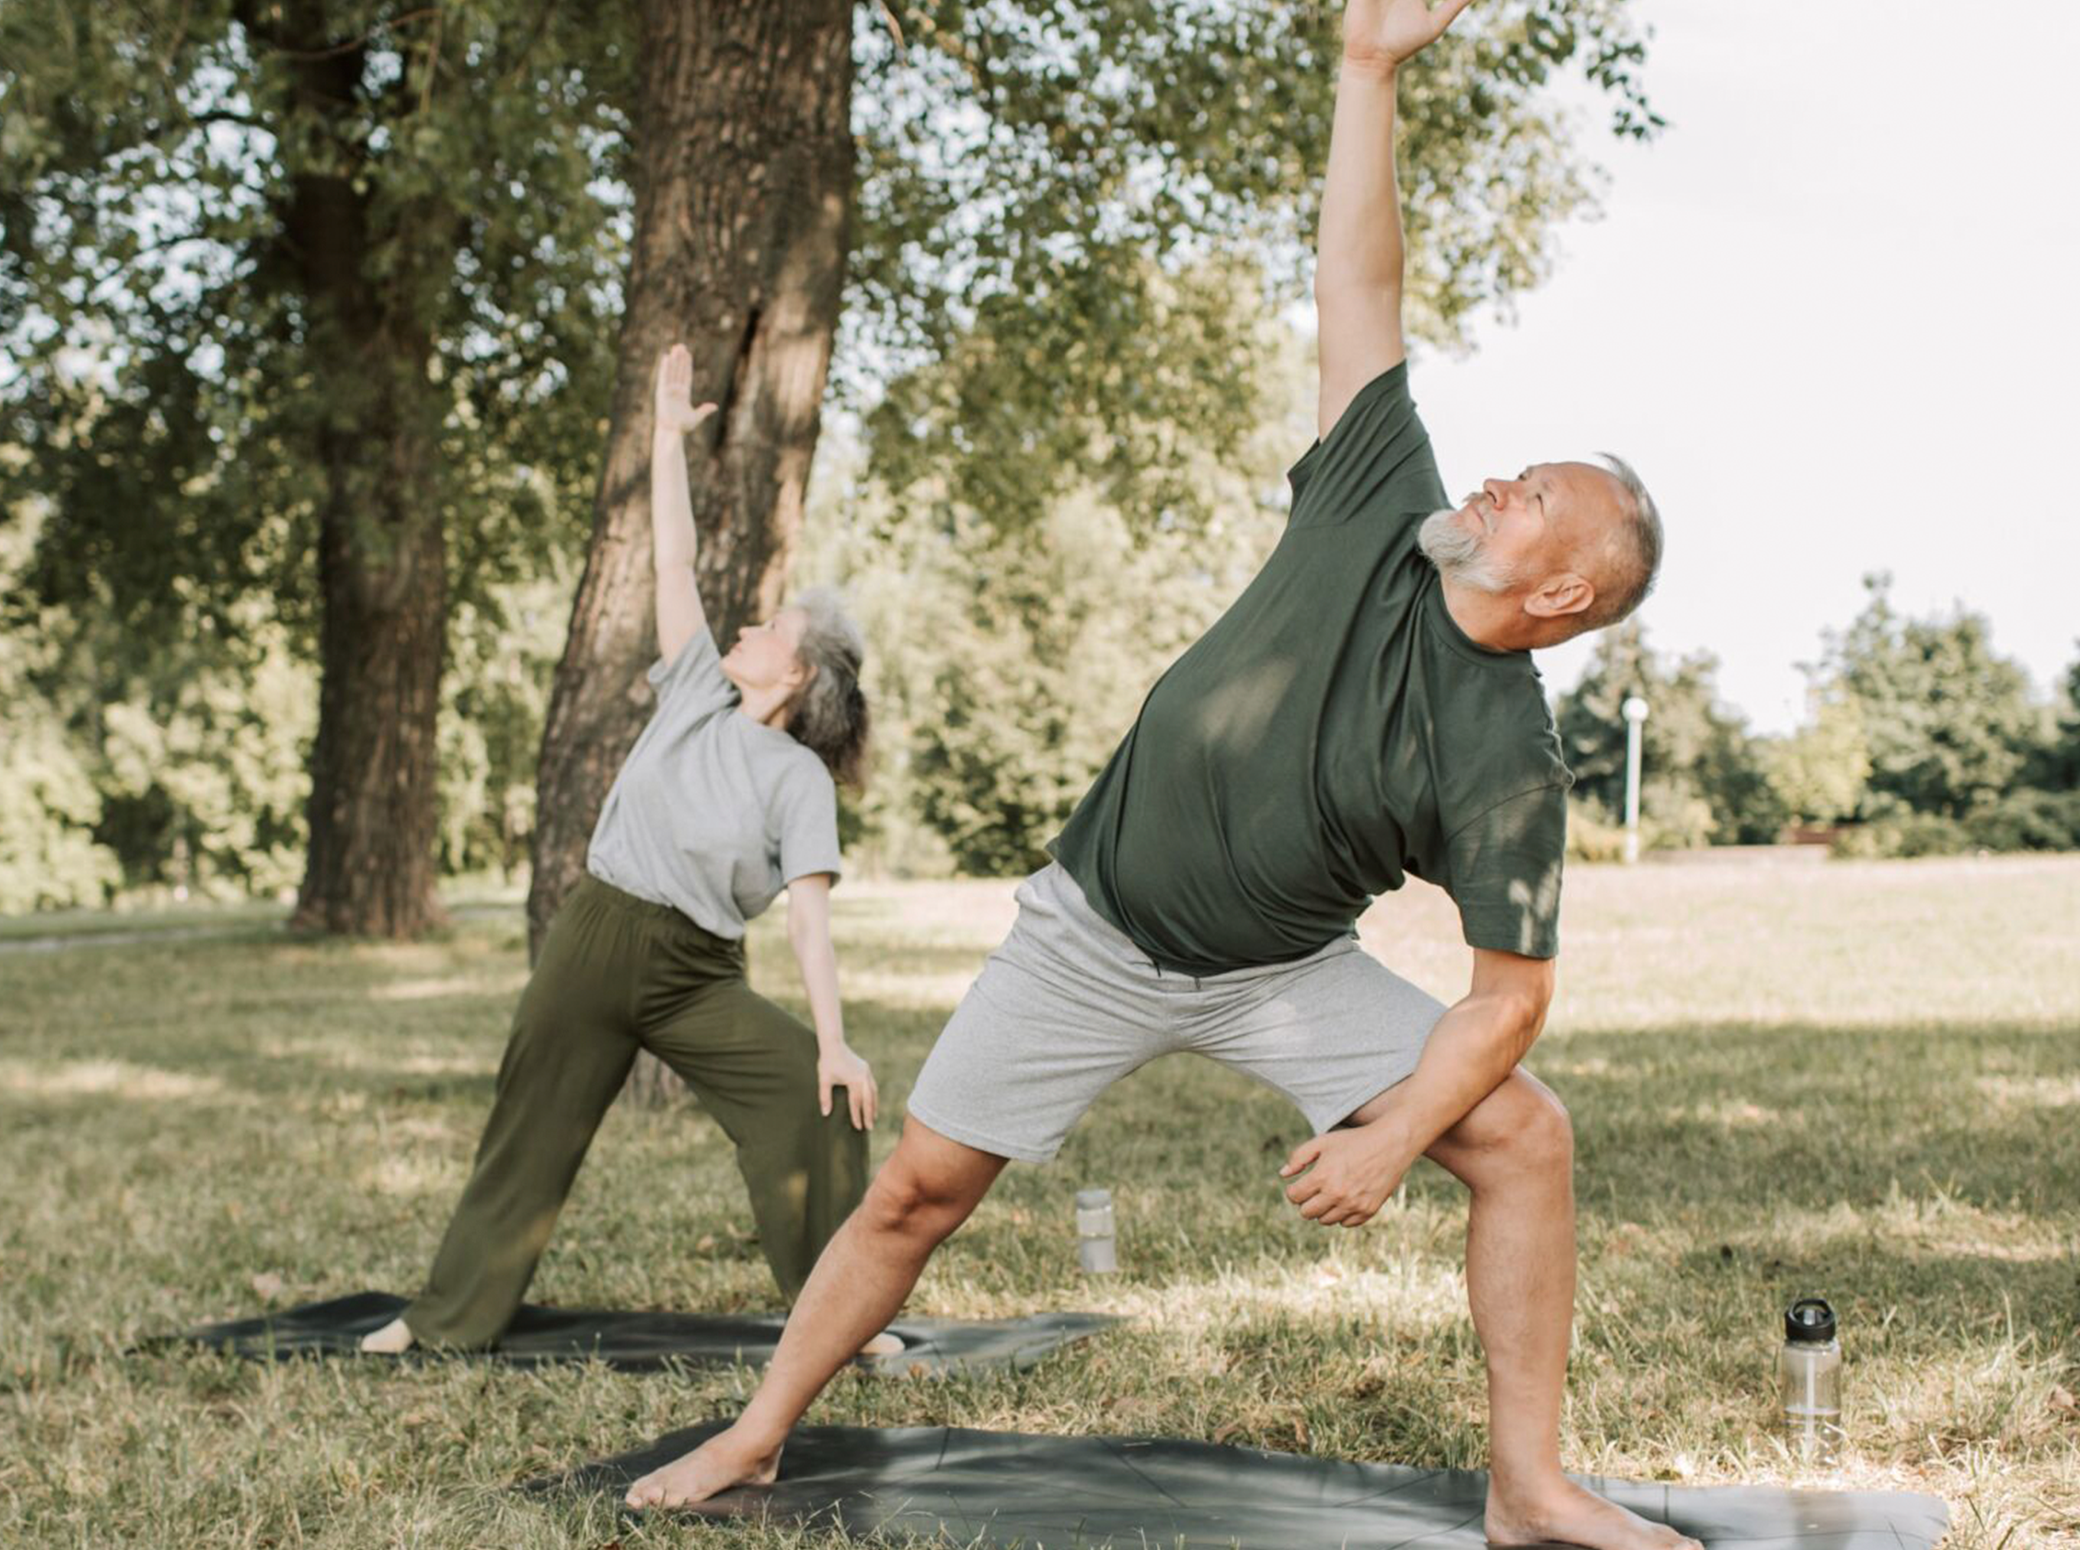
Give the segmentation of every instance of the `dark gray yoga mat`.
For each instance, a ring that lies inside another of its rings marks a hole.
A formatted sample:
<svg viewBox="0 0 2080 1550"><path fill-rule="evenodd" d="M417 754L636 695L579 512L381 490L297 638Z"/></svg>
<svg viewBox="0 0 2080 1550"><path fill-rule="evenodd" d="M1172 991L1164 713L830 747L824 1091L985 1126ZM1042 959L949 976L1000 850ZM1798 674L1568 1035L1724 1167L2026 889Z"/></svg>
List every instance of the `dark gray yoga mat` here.
<svg viewBox="0 0 2080 1550"><path fill-rule="evenodd" d="M596 1359L624 1371L654 1371L674 1361L697 1365L765 1364L777 1344L783 1323L778 1316L710 1316L660 1311L601 1311L524 1305L498 1345L489 1351L460 1354L524 1367ZM1061 1346L1096 1333L1118 1321L1105 1315L1061 1313L998 1321L899 1319L891 1328L904 1342L903 1352L859 1359L857 1365L879 1372L920 1376L961 1368L995 1367L1026 1368ZM253 1358L358 1355L360 1338L396 1318L408 1300L391 1294L365 1292L258 1317L202 1326L150 1343L197 1342ZM439 1358L442 1352L414 1350L405 1359Z"/></svg>
<svg viewBox="0 0 2080 1550"><path fill-rule="evenodd" d="M941 1428L884 1430L818 1426L796 1430L774 1487L732 1492L679 1514L757 1518L864 1534L942 1536L957 1545L1020 1546L1025 1550L1242 1546L1252 1550L1483 1550L1484 1473L1343 1462L1177 1440L1028 1435ZM1762 1487L1688 1487L1590 1477L1584 1482L1599 1494L1715 1547L1779 1547L1788 1550L1929 1550L1948 1529L1948 1510L1940 1500L1920 1494L1809 1491ZM522 1486L529 1493L622 1493L633 1479L684 1452L721 1428L718 1422L672 1434L642 1449Z"/></svg>

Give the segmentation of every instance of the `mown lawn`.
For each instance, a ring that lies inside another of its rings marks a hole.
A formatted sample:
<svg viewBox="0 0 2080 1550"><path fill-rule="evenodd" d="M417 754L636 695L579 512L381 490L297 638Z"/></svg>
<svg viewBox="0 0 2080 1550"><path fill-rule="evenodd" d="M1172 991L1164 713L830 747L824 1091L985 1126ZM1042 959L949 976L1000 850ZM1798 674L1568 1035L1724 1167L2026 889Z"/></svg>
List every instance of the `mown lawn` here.
<svg viewBox="0 0 2080 1550"><path fill-rule="evenodd" d="M1570 879L1561 1005L1530 1063L1568 1100L1577 1122L1584 1267L1565 1455L1579 1471L1706 1482L1806 1480L1772 1441L1770 1368L1785 1300L1818 1289L1843 1311L1853 1455L1827 1483L1931 1490L1950 1501L1960 1548L2052 1544L2080 1532L2080 859L1578 869ZM736 1407L751 1381L741 1372L628 1377L593 1367L525 1374L477 1364L243 1363L196 1351L124 1355L145 1334L366 1287L413 1290L467 1167L525 962L518 911L473 909L444 940L408 947L286 942L265 912L230 917L211 935L178 934L192 913L107 940L75 920L62 947L15 922L0 962L0 1545L796 1545L789 1531L623 1524L605 1503L518 1500L509 1485ZM1113 1092L1050 1169L1016 1168L930 1270L912 1308L962 1317L1095 1307L1134 1322L1026 1373L926 1382L841 1377L812 1420L1171 1435L1429 1466L1482 1461L1480 1364L1460 1285L1461 1196L1425 1164L1400 1206L1360 1233L1312 1229L1282 1204L1274 1169L1301 1129L1279 1099L1200 1062L1167 1061ZM614 1114L594 1150L534 1294L563 1303L740 1310L770 1301L725 1141L692 1108ZM896 1109L941 1021L1010 918L1009 884L845 886L839 928L851 1029ZM1449 1000L1466 963L1441 897L1417 888L1366 921L1373 950ZM1124 1274L1093 1285L1075 1271L1071 1192L1108 1183L1119 1201ZM755 977L785 999L796 990L776 918L754 940Z"/></svg>

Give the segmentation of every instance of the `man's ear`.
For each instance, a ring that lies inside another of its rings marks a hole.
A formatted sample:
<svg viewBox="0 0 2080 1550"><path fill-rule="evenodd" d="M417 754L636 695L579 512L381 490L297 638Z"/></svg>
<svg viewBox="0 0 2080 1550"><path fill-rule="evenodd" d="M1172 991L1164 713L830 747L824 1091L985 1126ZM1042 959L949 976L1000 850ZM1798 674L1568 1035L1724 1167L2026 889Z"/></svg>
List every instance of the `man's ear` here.
<svg viewBox="0 0 2080 1550"><path fill-rule="evenodd" d="M1586 578L1571 572L1560 572L1546 579L1525 600L1523 606L1526 612L1540 619L1558 619L1581 613L1590 607L1595 597L1595 588Z"/></svg>

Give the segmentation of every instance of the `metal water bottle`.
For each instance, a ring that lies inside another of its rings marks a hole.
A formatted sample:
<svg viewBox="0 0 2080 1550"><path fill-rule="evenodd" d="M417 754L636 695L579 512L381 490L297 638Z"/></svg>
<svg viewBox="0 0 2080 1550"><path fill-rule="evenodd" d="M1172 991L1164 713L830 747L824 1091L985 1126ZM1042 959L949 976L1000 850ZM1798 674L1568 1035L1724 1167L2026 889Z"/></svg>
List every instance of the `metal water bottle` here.
<svg viewBox="0 0 2080 1550"><path fill-rule="evenodd" d="M1841 1425L1840 1382L1842 1359L1835 1312L1822 1297L1805 1297L1794 1302L1785 1314L1785 1343L1779 1355L1778 1370L1787 1441L1793 1457L1809 1465L1831 1466L1838 1462L1845 1434Z"/></svg>
<svg viewBox="0 0 2080 1550"><path fill-rule="evenodd" d="M1114 1208L1110 1191L1106 1187L1078 1190L1075 1199L1079 1262L1085 1273L1104 1274L1117 1272Z"/></svg>

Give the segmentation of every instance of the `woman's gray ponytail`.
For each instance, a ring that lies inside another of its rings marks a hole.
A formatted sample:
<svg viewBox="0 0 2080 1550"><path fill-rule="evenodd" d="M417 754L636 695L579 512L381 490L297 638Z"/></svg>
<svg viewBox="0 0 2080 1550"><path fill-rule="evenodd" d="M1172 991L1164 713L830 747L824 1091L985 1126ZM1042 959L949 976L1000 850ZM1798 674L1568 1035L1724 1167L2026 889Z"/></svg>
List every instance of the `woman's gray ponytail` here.
<svg viewBox="0 0 2080 1550"><path fill-rule="evenodd" d="M857 624L849 617L836 593L827 588L815 588L790 601L806 618L798 655L813 670L809 681L797 697L787 727L793 736L818 755L838 783L857 788L864 784L870 716L860 682L865 640Z"/></svg>

